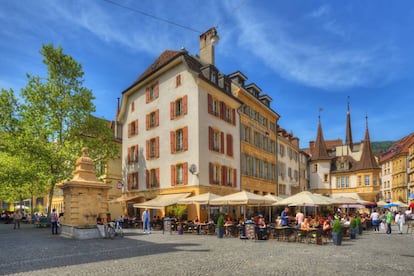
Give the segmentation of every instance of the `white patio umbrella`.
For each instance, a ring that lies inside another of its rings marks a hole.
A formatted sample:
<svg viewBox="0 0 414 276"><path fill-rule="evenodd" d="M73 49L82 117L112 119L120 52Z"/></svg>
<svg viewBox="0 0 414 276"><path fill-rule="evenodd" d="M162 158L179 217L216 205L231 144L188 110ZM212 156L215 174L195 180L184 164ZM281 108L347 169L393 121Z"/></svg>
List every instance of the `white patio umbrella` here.
<svg viewBox="0 0 414 276"><path fill-rule="evenodd" d="M308 191L303 191L301 192L296 194L277 202L272 205L279 206L302 206L306 207L309 206L314 207L312 206L326 205L330 205L332 204L332 200L330 198L317 194L312 193Z"/></svg>
<svg viewBox="0 0 414 276"><path fill-rule="evenodd" d="M220 196L210 192L209 192L207 193L206 193L190 197L182 199L177 202L179 204L204 204L209 205L211 201L212 200L220 197Z"/></svg>
<svg viewBox="0 0 414 276"><path fill-rule="evenodd" d="M253 206L268 206L273 204L274 202L273 200L261 195L259 195L249 192L245 191L241 191L236 193L224 196L214 199L210 201L211 205L232 206L248 205Z"/></svg>
<svg viewBox="0 0 414 276"><path fill-rule="evenodd" d="M209 192L202 194L186 198L182 199L177 202L179 204L203 204L207 205L207 219L210 220L210 204L211 200L215 199L220 197L220 196L210 192Z"/></svg>

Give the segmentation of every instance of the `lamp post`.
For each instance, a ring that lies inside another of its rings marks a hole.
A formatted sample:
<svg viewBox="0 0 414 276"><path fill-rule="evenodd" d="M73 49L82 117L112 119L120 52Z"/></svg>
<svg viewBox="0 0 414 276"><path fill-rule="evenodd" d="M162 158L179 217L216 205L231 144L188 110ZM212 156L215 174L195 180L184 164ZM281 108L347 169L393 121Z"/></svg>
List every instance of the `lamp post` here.
<svg viewBox="0 0 414 276"><path fill-rule="evenodd" d="M30 197L31 195L30 200L31 215L33 215L33 189L31 186L29 190L30 192Z"/></svg>

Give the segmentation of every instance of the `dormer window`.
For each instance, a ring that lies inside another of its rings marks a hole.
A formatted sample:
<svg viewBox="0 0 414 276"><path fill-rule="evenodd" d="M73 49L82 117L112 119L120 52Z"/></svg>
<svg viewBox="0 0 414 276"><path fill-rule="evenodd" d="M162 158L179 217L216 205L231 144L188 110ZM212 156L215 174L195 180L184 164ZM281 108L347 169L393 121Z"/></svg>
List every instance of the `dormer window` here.
<svg viewBox="0 0 414 276"><path fill-rule="evenodd" d="M212 69L210 78L211 82L212 82L216 84L217 84L217 72L213 70Z"/></svg>

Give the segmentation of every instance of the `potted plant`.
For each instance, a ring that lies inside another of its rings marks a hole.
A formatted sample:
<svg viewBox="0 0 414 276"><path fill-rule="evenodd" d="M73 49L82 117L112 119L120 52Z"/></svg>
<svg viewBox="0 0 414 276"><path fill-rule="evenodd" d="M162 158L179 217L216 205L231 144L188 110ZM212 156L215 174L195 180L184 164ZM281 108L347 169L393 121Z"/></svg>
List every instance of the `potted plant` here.
<svg viewBox="0 0 414 276"><path fill-rule="evenodd" d="M351 239L355 239L356 238L356 234L358 230L358 228L356 227L358 227L357 223L356 218L353 218L350 223L350 237Z"/></svg>
<svg viewBox="0 0 414 276"><path fill-rule="evenodd" d="M342 241L342 232L343 234L342 227L343 229L342 225L338 219L335 219L332 228L332 236L333 244L338 246L341 245Z"/></svg>
<svg viewBox="0 0 414 276"><path fill-rule="evenodd" d="M217 221L217 237L219 238L223 238L224 232L224 218L223 214L220 214Z"/></svg>
<svg viewBox="0 0 414 276"><path fill-rule="evenodd" d="M181 235L182 233L183 235L183 225L181 221L182 217L186 210L186 206L184 205L174 205L167 208L167 211L176 217L177 221L177 233Z"/></svg>

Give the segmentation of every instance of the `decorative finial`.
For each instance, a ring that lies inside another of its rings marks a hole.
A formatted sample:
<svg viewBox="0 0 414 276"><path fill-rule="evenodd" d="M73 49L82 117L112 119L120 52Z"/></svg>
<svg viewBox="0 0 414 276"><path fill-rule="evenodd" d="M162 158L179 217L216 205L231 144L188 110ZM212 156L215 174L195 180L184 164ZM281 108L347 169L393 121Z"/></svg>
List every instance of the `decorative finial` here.
<svg viewBox="0 0 414 276"><path fill-rule="evenodd" d="M86 147L82 148L82 157L88 157L88 149L89 148Z"/></svg>
<svg viewBox="0 0 414 276"><path fill-rule="evenodd" d="M320 107L319 109L318 120L319 121L320 121L321 113L323 110L324 109Z"/></svg>

